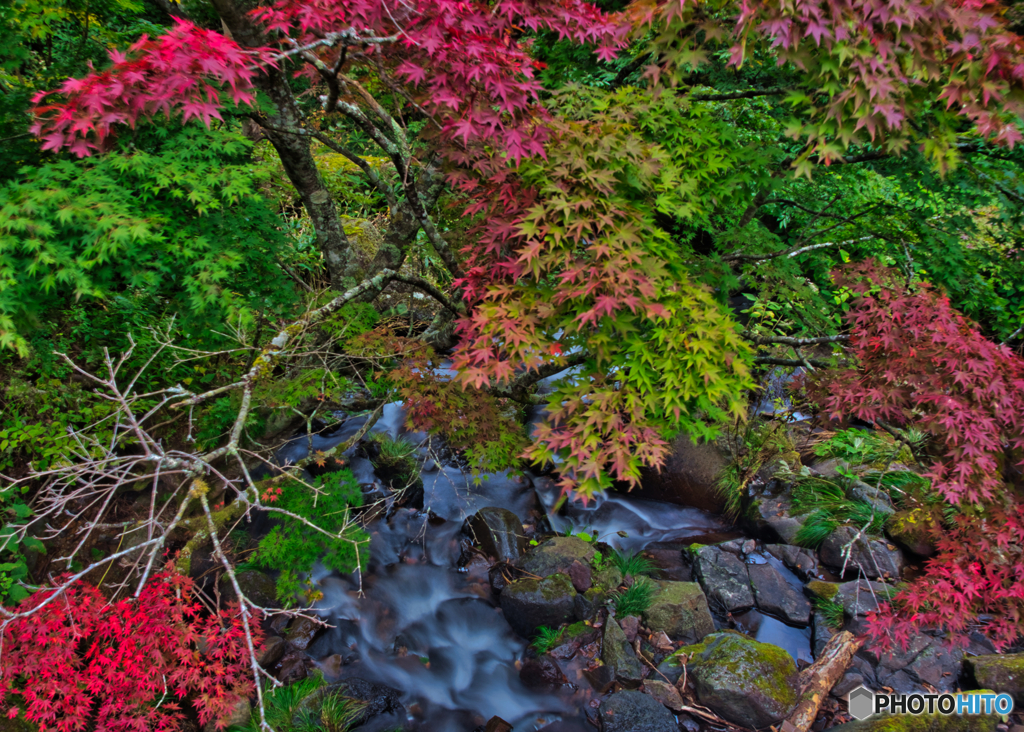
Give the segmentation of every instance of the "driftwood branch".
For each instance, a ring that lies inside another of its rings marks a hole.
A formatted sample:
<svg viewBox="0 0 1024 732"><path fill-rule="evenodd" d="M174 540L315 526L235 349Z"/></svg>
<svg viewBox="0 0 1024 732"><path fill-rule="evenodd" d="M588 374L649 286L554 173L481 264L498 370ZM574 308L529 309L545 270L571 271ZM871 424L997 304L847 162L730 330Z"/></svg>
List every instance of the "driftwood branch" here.
<svg viewBox="0 0 1024 732"><path fill-rule="evenodd" d="M781 727L780 732L808 732L813 724L823 702L831 690L842 677L863 642L848 631L841 631L830 639L816 661L799 674L801 695L796 707Z"/></svg>

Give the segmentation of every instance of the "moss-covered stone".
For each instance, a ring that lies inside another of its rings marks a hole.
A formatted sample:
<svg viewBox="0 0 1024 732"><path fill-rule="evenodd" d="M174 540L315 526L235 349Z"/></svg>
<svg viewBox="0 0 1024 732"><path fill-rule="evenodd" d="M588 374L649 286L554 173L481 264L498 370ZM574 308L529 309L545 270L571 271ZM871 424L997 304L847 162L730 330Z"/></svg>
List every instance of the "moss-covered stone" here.
<svg viewBox="0 0 1024 732"><path fill-rule="evenodd" d="M514 630L524 638L532 638L539 626L555 628L574 618L576 592L568 576L563 574L554 574L539 580L531 579L520 579L508 585L501 594L501 606L506 619Z"/></svg>
<svg viewBox="0 0 1024 732"><path fill-rule="evenodd" d="M672 639L696 642L714 630L714 624L705 596L698 583L655 581L655 592L651 599L650 607L643 614L644 624L654 632L663 631Z"/></svg>
<svg viewBox="0 0 1024 732"><path fill-rule="evenodd" d="M619 586L622 582L623 578L619 568L608 566L596 572L592 575L592 587L605 592L610 592Z"/></svg>
<svg viewBox="0 0 1024 732"><path fill-rule="evenodd" d="M779 647L757 642L739 633L717 632L706 636L701 643L680 649L674 657L681 660L685 657L686 669L695 682L699 701L727 720L748 728L760 728L775 724L787 716L797 701L797 669L790 654Z"/></svg>
<svg viewBox="0 0 1024 732"><path fill-rule="evenodd" d="M812 596L827 600L834 600L839 591L840 584L818 580L814 580L805 584L805 590Z"/></svg>
<svg viewBox="0 0 1024 732"><path fill-rule="evenodd" d="M984 715L944 715L936 713L915 716L907 715L886 715L859 721L853 721L831 729L830 732L995 732L1001 720L999 716L994 714ZM987 690L978 690L965 693L994 693Z"/></svg>
<svg viewBox="0 0 1024 732"><path fill-rule="evenodd" d="M565 537L559 536L551 539L536 547L519 562L519 567L525 571L540 577L546 577L553 574L567 572L570 566L576 561L586 564L592 563L596 552L592 545L576 537Z"/></svg>
<svg viewBox="0 0 1024 732"><path fill-rule="evenodd" d="M614 671L617 679L629 686L638 686L643 679L644 665L636 656L623 631L614 618L609 617L606 622L603 639L601 660L607 666L611 667Z"/></svg>
<svg viewBox="0 0 1024 732"><path fill-rule="evenodd" d="M987 689L992 689L999 693L1008 693L1013 697L1018 708L1024 705L1024 653L1003 655L999 654L987 655L964 658L964 666L965 670L976 686Z"/></svg>

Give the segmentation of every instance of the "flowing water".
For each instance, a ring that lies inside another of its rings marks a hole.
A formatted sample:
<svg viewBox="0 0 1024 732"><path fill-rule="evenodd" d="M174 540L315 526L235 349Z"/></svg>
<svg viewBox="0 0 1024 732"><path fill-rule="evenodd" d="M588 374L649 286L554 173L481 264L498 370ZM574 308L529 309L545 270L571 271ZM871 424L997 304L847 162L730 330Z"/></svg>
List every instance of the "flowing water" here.
<svg viewBox="0 0 1024 732"><path fill-rule="evenodd" d="M331 680L352 675L399 689L409 719L379 718L371 724L377 729L393 729L404 721L416 729L434 732L469 732L496 715L513 724L517 732L542 729L565 732L594 731L586 718L597 695L584 676L582 657L561 664L570 684L548 694L528 689L518 678L527 643L512 632L491 594L485 561L479 556L469 561L462 523L480 508L494 505L512 510L528 528L551 526L552 531L587 531L618 550L637 551L653 547L680 558L680 549L693 542L710 543L738 536L723 518L692 508L615 494L599 497L587 505L571 501L554 513L558 490L546 476L491 474L477 484L458 465L444 461L422 433L410 434L403 428L404 414L400 404L390 404L372 430L415 442L423 468L424 509L397 508L386 519L383 514L366 526L371 538L371 561L362 578L362 597L356 578L323 571L316 576L324 596L316 610L333 626L310 645L308 654ZM810 634L753 611L737 621L761 640L785 647L796 658L809 660ZM365 422L366 417L353 417L331 434L293 440L278 453L281 461L295 461L312 450L325 450L353 436ZM349 454L351 468L367 494L384 493L369 461Z"/></svg>

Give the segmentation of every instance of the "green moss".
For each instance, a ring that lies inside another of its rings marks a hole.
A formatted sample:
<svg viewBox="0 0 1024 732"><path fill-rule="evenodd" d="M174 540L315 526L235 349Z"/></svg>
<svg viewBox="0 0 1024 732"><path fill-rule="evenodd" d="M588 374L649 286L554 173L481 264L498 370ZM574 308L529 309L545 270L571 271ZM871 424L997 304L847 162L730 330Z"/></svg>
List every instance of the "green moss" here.
<svg viewBox="0 0 1024 732"><path fill-rule="evenodd" d="M825 600L833 600L839 592L839 584L817 580L813 580L805 585L806 590L815 596Z"/></svg>
<svg viewBox="0 0 1024 732"><path fill-rule="evenodd" d="M569 577L563 574L552 574L536 584L544 600L554 601L569 594L570 595L575 594L575 590Z"/></svg>
<svg viewBox="0 0 1024 732"><path fill-rule="evenodd" d="M593 629L582 621L580 621L567 626L563 632L563 637L567 640L571 640L584 635L591 631Z"/></svg>

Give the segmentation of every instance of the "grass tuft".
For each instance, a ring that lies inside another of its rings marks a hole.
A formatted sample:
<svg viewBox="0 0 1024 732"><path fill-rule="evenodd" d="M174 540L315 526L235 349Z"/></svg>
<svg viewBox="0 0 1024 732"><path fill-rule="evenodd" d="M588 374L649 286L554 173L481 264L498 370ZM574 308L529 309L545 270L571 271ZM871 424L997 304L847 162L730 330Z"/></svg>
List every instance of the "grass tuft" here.
<svg viewBox="0 0 1024 732"><path fill-rule="evenodd" d="M844 610L842 605L834 600L818 597L814 597L812 603L817 614L820 615L827 625L834 630L840 630L844 622Z"/></svg>
<svg viewBox="0 0 1024 732"><path fill-rule="evenodd" d="M544 654L556 647L562 635L561 629L553 629L546 626L541 626L537 629L537 633L533 641L530 645L539 654Z"/></svg>
<svg viewBox="0 0 1024 732"><path fill-rule="evenodd" d="M648 575L655 571L656 567L650 560L635 553L629 553L613 551L611 557L612 564L621 572L624 577L629 576L638 577L642 575Z"/></svg>
<svg viewBox="0 0 1024 732"><path fill-rule="evenodd" d="M625 617L631 615L637 616L641 615L649 609L655 592L655 586L648 578L638 577L631 586L617 595L615 606L617 617Z"/></svg>

